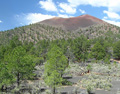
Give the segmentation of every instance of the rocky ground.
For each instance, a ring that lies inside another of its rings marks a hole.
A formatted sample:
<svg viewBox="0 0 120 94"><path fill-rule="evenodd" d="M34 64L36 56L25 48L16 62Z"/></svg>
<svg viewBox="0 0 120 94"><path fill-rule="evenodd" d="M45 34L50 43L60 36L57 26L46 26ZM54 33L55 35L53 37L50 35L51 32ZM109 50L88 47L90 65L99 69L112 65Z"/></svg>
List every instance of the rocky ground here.
<svg viewBox="0 0 120 94"><path fill-rule="evenodd" d="M106 64L100 61L101 62L95 63L88 63L84 64L74 63L70 63L70 67L65 70L65 75L64 73L63 78L70 82L72 83L70 85L66 85L59 87L56 88L56 94L120 94L120 63L114 63L116 62L110 64ZM23 81L22 80L21 85L19 88L15 88L11 90L8 90L8 92L4 92L0 93L1 94L51 94L50 91L51 90L45 83L43 79L44 67L44 65L39 65L41 66L36 66L36 69L38 69L34 72L37 74L35 80L27 81ZM88 74L87 72L89 68L90 72ZM88 93L89 89L91 92L92 93Z"/></svg>

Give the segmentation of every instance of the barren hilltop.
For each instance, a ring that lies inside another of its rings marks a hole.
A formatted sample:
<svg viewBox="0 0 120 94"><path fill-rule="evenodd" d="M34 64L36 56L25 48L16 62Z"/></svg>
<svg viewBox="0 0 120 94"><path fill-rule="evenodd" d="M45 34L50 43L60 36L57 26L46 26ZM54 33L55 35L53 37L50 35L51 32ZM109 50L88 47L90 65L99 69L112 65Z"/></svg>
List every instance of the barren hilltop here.
<svg viewBox="0 0 120 94"><path fill-rule="evenodd" d="M39 23L44 24L46 24L52 26L61 27L65 30L71 30L69 31L74 30L76 30L80 28L84 28L90 26L100 24L102 24L107 23L102 20L87 14L86 15L82 15L77 17L65 18L57 17L50 19L45 20Z"/></svg>

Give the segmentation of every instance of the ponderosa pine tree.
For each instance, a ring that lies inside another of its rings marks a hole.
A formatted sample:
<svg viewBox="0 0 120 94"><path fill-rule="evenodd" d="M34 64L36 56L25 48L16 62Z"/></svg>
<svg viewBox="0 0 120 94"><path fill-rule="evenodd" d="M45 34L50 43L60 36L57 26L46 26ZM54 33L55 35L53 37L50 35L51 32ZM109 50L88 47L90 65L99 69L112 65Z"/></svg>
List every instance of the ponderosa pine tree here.
<svg viewBox="0 0 120 94"><path fill-rule="evenodd" d="M99 60L104 59L105 55L105 50L103 46L102 48L102 45L98 42L97 41L91 49L91 51L89 55L90 58L96 58L94 59Z"/></svg>
<svg viewBox="0 0 120 94"><path fill-rule="evenodd" d="M53 45L49 52L48 53L47 61L45 65L45 74L44 72L45 77L45 81L47 85L53 88L53 94L55 94L55 88L56 86L61 84L63 80L62 79L62 75L64 71L68 64L67 61L67 59L62 52L62 51L57 45Z"/></svg>
<svg viewBox="0 0 120 94"><path fill-rule="evenodd" d="M120 41L116 42L113 46L113 54L114 58L119 59L120 59Z"/></svg>
<svg viewBox="0 0 120 94"><path fill-rule="evenodd" d="M76 58L76 60L81 61L85 61L87 59L88 55L88 49L90 45L89 46L89 42L86 37L85 37L81 35L81 36L73 40L73 43L71 45L72 52L73 52Z"/></svg>
<svg viewBox="0 0 120 94"><path fill-rule="evenodd" d="M7 66L10 68L11 74L12 72L14 76L15 75L17 82L18 87L20 84L20 80L24 79L22 78L31 77L29 76L33 75L33 71L35 66L35 63L33 61L33 56L29 55L27 55L26 51L22 46L18 46L14 48L11 52L7 53L6 52L5 59L4 61L7 62Z"/></svg>
<svg viewBox="0 0 120 94"><path fill-rule="evenodd" d="M4 57L4 53L6 52L6 47L2 45L1 47L0 45L0 61L2 61Z"/></svg>
<svg viewBox="0 0 120 94"><path fill-rule="evenodd" d="M0 87L3 92L3 88L4 90L5 88L6 87L12 83L13 83L15 79L14 77L15 76L11 74L9 66L5 63L7 62L4 62L4 58L6 51L10 50L8 48L10 47L1 45L0 48Z"/></svg>
<svg viewBox="0 0 120 94"><path fill-rule="evenodd" d="M4 89L2 88L4 88L11 84L15 81L15 78L13 74L11 73L10 68L9 66L4 63L4 61L0 62L0 87L3 92Z"/></svg>

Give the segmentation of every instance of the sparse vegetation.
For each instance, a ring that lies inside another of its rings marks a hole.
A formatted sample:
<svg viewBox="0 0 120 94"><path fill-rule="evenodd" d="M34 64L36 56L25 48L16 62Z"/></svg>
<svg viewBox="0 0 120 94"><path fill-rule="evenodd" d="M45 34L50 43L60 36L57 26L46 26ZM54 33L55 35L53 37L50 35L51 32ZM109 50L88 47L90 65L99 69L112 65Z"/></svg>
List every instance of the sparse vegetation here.
<svg viewBox="0 0 120 94"><path fill-rule="evenodd" d="M119 78L120 76L120 64L118 63L120 58L120 28L109 24L100 24L91 26L73 31L66 31L61 29L63 28L49 26L44 24L40 24L36 23L31 25L25 26L2 32L0 32L0 84L1 92L6 92L26 94L34 94L39 93L43 94L56 94L61 88L70 87L74 88L73 92L76 94L78 93L80 88L85 88L83 89L89 92L87 93L94 92L99 89L104 90L110 91L113 85L112 82L120 80ZM51 92L51 88L53 89L52 93ZM58 86L57 91L55 90ZM119 90L116 92L119 93Z"/></svg>

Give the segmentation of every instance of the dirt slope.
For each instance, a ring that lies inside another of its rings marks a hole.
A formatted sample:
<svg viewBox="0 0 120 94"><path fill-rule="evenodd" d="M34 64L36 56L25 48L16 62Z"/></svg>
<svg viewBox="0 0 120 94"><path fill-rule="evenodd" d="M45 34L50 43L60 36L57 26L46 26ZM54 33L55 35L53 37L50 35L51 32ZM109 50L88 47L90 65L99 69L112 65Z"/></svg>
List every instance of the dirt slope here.
<svg viewBox="0 0 120 94"><path fill-rule="evenodd" d="M53 26L62 27L62 29L72 31L72 30L76 30L80 28L84 28L90 26L98 24L102 24L105 23L105 22L95 17L88 15L80 15L82 16L67 18L63 18L57 17L50 19L45 20L39 23L41 24L45 24Z"/></svg>

